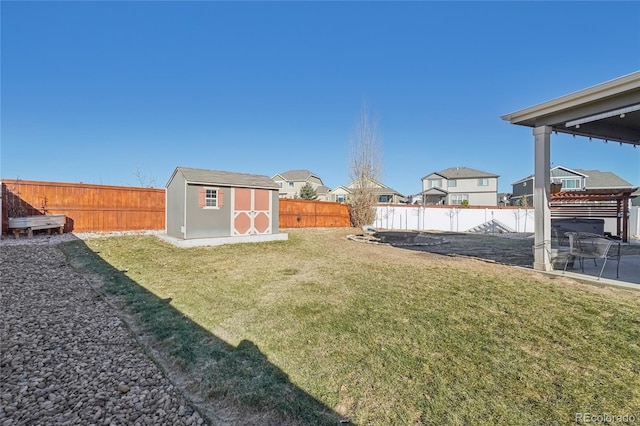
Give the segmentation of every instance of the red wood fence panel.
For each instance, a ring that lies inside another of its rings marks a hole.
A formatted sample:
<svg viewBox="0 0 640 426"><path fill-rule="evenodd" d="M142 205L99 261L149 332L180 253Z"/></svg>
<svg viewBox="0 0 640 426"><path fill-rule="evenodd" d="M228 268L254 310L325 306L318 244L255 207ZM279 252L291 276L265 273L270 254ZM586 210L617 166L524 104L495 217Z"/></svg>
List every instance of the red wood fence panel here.
<svg viewBox="0 0 640 426"><path fill-rule="evenodd" d="M63 214L67 216L66 232L100 232L165 229L165 189L112 186L76 183L66 183L2 179L2 233L7 233L8 217L15 216L50 214ZM347 204L331 202L285 199L279 199L279 228L326 227L349 227L351 222Z"/></svg>
<svg viewBox="0 0 640 426"><path fill-rule="evenodd" d="M342 203L319 201L315 201L292 199L279 199L279 228L327 227L350 227L350 218L348 205Z"/></svg>
<svg viewBox="0 0 640 426"><path fill-rule="evenodd" d="M9 216L18 215L63 214L67 216L66 232L99 232L141 230L165 230L165 190L161 189L66 183L2 179L2 231L6 234Z"/></svg>

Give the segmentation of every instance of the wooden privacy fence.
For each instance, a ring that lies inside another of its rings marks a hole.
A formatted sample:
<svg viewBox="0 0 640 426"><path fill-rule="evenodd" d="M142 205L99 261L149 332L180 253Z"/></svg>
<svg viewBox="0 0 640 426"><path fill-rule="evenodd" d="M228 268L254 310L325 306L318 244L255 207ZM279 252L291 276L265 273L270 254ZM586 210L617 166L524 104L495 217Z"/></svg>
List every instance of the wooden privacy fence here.
<svg viewBox="0 0 640 426"><path fill-rule="evenodd" d="M161 189L82 184L2 179L2 232L7 233L9 216L21 215L64 214L67 218L65 232L98 232L144 230L165 230L165 190Z"/></svg>
<svg viewBox="0 0 640 426"><path fill-rule="evenodd" d="M165 202L165 189L112 186L77 183L66 183L2 179L2 233L6 234L8 230L8 217L50 214L64 214L66 218L65 232L101 232L147 230L165 230ZM284 199L279 199L279 223L281 228L326 227L350 227L350 219L348 205L332 202Z"/></svg>
<svg viewBox="0 0 640 426"><path fill-rule="evenodd" d="M332 202L291 199L279 199L279 224L280 228L328 227L350 227L350 222L349 207L345 204Z"/></svg>

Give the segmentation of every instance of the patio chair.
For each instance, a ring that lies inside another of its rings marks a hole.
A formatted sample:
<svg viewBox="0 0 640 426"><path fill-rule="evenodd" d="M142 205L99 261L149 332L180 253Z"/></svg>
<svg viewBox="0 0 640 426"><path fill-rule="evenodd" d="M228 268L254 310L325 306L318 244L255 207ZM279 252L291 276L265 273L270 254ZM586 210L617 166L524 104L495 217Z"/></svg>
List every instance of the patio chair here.
<svg viewBox="0 0 640 426"><path fill-rule="evenodd" d="M582 273L584 273L584 259L593 259L595 267L597 265L597 259L603 259L603 264L597 279L600 279L608 259L613 257L617 258L616 278L619 278L620 248L620 244L618 241L596 234L576 232L568 232L564 235L568 236L570 250L562 273L566 272L567 265L572 258L578 258L581 268ZM615 243L617 246L617 252L610 254L611 248Z"/></svg>

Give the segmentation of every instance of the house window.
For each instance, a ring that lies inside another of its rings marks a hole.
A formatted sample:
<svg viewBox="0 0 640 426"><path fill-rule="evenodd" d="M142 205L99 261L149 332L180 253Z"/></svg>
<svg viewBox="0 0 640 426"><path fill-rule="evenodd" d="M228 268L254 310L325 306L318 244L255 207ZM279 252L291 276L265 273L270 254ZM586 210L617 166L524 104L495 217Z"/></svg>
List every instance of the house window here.
<svg viewBox="0 0 640 426"><path fill-rule="evenodd" d="M487 186L489 185L488 178L479 178L478 181L478 186Z"/></svg>
<svg viewBox="0 0 640 426"><path fill-rule="evenodd" d="M428 188L441 188L442 186L442 179L428 179Z"/></svg>
<svg viewBox="0 0 640 426"><path fill-rule="evenodd" d="M335 197L335 201L338 202L344 203L345 201L345 195L343 194L336 194Z"/></svg>
<svg viewBox="0 0 640 426"><path fill-rule="evenodd" d="M217 207L218 205L218 194L217 190L213 189L206 189L205 194L205 207Z"/></svg>
<svg viewBox="0 0 640 426"><path fill-rule="evenodd" d="M467 201L468 203L468 194L450 194L450 204L453 205L461 205L463 201Z"/></svg>
<svg viewBox="0 0 640 426"><path fill-rule="evenodd" d="M391 202L392 196L390 195L380 195L379 198L379 202L383 203L387 203Z"/></svg>
<svg viewBox="0 0 640 426"><path fill-rule="evenodd" d="M289 188L293 188L294 186L294 182L288 182L288 186Z"/></svg>
<svg viewBox="0 0 640 426"><path fill-rule="evenodd" d="M451 187L457 187L457 180L455 179L450 179L448 182L448 186Z"/></svg>
<svg viewBox="0 0 640 426"><path fill-rule="evenodd" d="M562 189L580 189L580 179L563 179L562 182Z"/></svg>
<svg viewBox="0 0 640 426"><path fill-rule="evenodd" d="M283 182L279 181L278 183L277 181L279 188L281 188L283 187Z"/></svg>

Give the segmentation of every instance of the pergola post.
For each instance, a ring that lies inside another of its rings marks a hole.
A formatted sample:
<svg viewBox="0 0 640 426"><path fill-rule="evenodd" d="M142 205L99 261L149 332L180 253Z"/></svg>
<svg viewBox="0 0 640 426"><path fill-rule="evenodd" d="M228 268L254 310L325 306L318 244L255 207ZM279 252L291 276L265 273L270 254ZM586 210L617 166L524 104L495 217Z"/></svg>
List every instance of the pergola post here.
<svg viewBox="0 0 640 426"><path fill-rule="evenodd" d="M551 223L549 201L550 203L550 136L553 128L549 126L540 126L533 129L534 141L534 169L535 173L534 182L534 210L535 214L534 235L534 270L550 271L552 267L550 256L551 252Z"/></svg>

